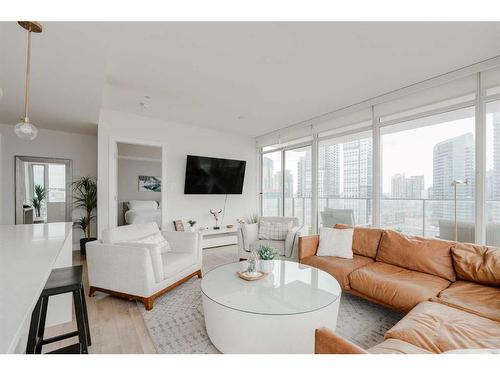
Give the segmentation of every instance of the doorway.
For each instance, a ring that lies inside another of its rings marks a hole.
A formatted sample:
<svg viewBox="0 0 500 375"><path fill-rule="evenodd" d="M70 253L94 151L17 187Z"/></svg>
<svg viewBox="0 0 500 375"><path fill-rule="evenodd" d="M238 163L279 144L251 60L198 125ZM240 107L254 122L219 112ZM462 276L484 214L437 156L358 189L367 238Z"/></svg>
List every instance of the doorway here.
<svg viewBox="0 0 500 375"><path fill-rule="evenodd" d="M112 141L113 161L110 166L110 175L115 177L111 179L110 190L110 227L155 222L161 229L165 224L165 203L164 162L164 146L161 144L128 140L129 139L117 139Z"/></svg>

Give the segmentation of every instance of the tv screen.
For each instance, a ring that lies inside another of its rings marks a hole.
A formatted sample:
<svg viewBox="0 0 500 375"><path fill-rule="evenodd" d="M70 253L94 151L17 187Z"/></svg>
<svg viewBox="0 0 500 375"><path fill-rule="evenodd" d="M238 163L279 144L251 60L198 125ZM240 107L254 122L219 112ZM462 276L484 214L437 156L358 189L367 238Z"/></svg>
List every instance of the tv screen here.
<svg viewBox="0 0 500 375"><path fill-rule="evenodd" d="M187 158L185 184L184 194L242 194L245 170L246 165L246 161L223 159L188 155Z"/></svg>

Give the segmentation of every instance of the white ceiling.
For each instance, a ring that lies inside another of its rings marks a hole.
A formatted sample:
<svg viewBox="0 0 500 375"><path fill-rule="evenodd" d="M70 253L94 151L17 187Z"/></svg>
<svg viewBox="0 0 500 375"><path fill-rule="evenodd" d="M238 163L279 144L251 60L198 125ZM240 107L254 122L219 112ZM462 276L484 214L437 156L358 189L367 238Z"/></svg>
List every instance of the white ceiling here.
<svg viewBox="0 0 500 375"><path fill-rule="evenodd" d="M255 136L418 82L449 71L500 55L500 23L82 23L44 23L44 33L33 37L33 72L31 98L31 120L40 127L80 132L95 132L100 108L104 107L172 121L209 127ZM2 56L0 71L0 87L4 91L0 103L0 123L15 123L22 114L26 35L15 22L0 23L0 49ZM139 102L147 102L147 108L140 107Z"/></svg>

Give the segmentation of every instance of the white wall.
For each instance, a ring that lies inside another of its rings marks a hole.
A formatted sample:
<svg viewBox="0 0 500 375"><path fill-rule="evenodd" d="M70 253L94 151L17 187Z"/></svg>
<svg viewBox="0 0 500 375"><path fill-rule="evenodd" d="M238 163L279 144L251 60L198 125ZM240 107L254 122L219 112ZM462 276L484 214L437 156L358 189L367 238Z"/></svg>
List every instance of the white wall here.
<svg viewBox="0 0 500 375"><path fill-rule="evenodd" d="M15 155L21 155L26 156L63 158L73 160L73 178L85 175L96 176L97 170L97 137L93 135L86 135L42 129L40 129L37 138L33 141L23 141L14 134L13 126L0 124L0 173L1 177L0 184L0 224L15 224L15 218ZM73 234L73 240L76 244L82 236L82 231L75 230ZM75 211L74 216L79 215Z"/></svg>
<svg viewBox="0 0 500 375"><path fill-rule="evenodd" d="M225 195L184 195L184 185L186 162L186 155L191 154L205 156L235 159L247 161L243 191L243 195L229 195L226 209L226 213L223 225L235 222L239 218L258 211L258 172L257 153L254 139L211 129L154 119L111 110L101 109L98 131L98 215L99 233L109 225L109 155L110 137L120 137L142 141L163 142L166 147L166 201L162 204L166 206L168 229L173 228L171 222L177 219L187 220L192 219L198 221L199 225L214 226L214 221L208 210L212 208L223 208Z"/></svg>

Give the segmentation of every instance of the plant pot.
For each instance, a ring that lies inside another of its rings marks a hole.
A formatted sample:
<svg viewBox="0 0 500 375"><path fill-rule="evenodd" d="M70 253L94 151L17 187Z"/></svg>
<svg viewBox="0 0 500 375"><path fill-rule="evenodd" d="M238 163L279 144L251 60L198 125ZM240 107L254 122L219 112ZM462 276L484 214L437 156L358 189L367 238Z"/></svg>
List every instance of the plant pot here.
<svg viewBox="0 0 500 375"><path fill-rule="evenodd" d="M270 273L273 271L274 267L274 261L272 260L260 260L260 269L261 271L266 273Z"/></svg>
<svg viewBox="0 0 500 375"><path fill-rule="evenodd" d="M91 238L81 238L80 241L80 251L81 255L85 256L86 254L86 243L89 242L94 241L98 238L89 237Z"/></svg>

